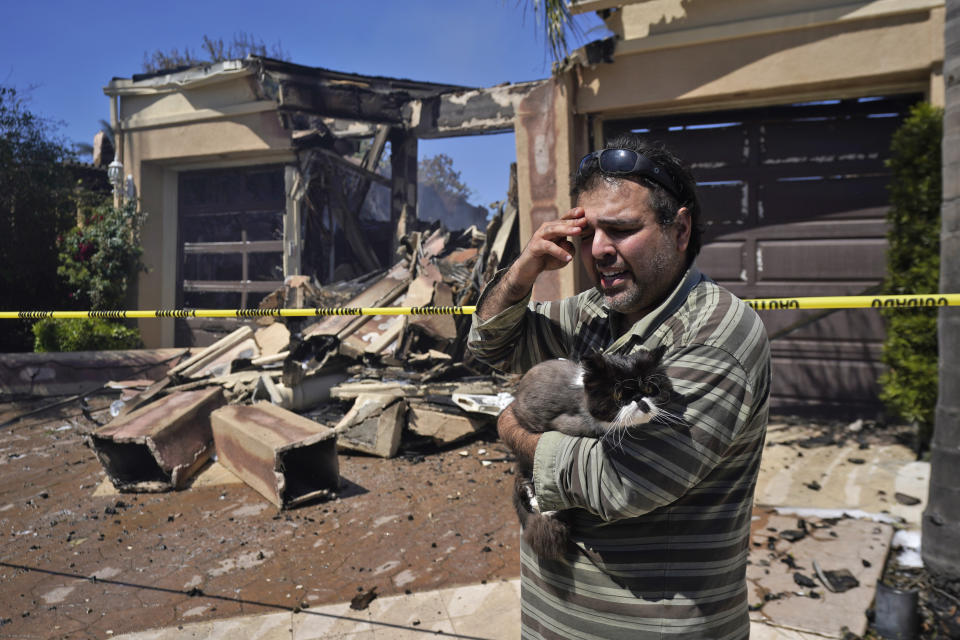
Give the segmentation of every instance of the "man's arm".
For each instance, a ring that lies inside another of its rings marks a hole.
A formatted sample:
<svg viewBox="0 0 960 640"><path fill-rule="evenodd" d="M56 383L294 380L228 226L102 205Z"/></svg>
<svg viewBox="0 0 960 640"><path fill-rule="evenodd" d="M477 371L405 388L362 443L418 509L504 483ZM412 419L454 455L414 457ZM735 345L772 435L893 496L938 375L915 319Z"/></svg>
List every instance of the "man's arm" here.
<svg viewBox="0 0 960 640"><path fill-rule="evenodd" d="M476 311L477 317L482 321L488 320L526 297L530 292L539 274L545 271L558 269L572 261L575 249L573 243L568 240L567 236L579 236L586 221L583 208L575 207L558 220L543 223L533 235L521 254L502 277L484 297Z"/></svg>
<svg viewBox="0 0 960 640"><path fill-rule="evenodd" d="M510 405L499 415L497 427L500 438L514 453L521 465L532 468L536 446L539 441L541 434L528 431L520 426Z"/></svg>
<svg viewBox="0 0 960 640"><path fill-rule="evenodd" d="M666 421L655 420L629 433L613 448L600 440L545 433L535 450L534 479L540 508L547 510L581 507L607 521L638 516L680 499L721 465L732 475L717 478L717 482L741 483L748 466L759 460L766 420L769 385L769 348L758 317L756 338L739 341L741 360L722 347L692 344L672 352L665 365L673 386L673 399L664 407L671 415Z"/></svg>

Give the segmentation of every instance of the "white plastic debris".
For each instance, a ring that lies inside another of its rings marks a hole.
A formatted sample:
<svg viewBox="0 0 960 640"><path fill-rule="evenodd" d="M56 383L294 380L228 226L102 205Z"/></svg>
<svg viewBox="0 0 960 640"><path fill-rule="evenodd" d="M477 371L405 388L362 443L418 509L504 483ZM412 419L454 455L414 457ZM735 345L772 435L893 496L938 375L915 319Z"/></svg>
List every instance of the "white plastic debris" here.
<svg viewBox="0 0 960 640"><path fill-rule="evenodd" d="M111 403L109 410L112 417L117 417L125 405L124 401L118 399Z"/></svg>
<svg viewBox="0 0 960 640"><path fill-rule="evenodd" d="M902 530L896 531L891 542L891 547L895 550L899 550L897 557L897 561L900 566L912 568L918 568L923 567L923 562L921 552L921 531L917 530Z"/></svg>
<svg viewBox="0 0 960 640"><path fill-rule="evenodd" d="M480 413L489 415L498 416L514 399L511 394L505 392L501 392L496 395L468 394L456 393L452 394L452 401L465 411L473 413Z"/></svg>

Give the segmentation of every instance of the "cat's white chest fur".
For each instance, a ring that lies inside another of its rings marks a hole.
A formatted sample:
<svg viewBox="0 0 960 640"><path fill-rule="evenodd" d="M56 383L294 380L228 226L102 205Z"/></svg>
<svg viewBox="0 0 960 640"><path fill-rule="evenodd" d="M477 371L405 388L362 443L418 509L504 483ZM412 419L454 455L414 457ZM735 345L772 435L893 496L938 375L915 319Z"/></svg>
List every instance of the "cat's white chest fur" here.
<svg viewBox="0 0 960 640"><path fill-rule="evenodd" d="M584 384L584 370L582 366L578 366L575 374L571 382L572 386L578 388L583 388Z"/></svg>

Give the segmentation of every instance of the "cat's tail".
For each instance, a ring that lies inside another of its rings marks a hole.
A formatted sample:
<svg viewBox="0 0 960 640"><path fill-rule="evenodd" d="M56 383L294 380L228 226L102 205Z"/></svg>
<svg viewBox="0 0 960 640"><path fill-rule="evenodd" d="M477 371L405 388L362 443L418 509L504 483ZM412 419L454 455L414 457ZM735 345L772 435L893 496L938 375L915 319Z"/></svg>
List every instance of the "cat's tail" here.
<svg viewBox="0 0 960 640"><path fill-rule="evenodd" d="M527 518L523 532L524 539L538 557L551 560L558 560L563 557L568 547L570 534L569 525L561 519L554 515L547 515L540 513L533 513Z"/></svg>

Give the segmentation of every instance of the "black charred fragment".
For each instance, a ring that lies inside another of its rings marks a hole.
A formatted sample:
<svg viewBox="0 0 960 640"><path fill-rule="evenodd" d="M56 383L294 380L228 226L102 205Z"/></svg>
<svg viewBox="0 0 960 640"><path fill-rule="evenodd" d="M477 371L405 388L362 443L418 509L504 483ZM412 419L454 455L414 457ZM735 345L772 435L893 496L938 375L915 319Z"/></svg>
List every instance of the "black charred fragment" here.
<svg viewBox="0 0 960 640"><path fill-rule="evenodd" d="M362 591L358 595L351 599L350 608L354 610L364 610L368 608L370 604L378 595L376 592L377 587L375 586L368 591Z"/></svg>
<svg viewBox="0 0 960 640"><path fill-rule="evenodd" d="M512 130L516 111L516 106L538 83L526 83L465 92L449 93L422 101L416 131L419 136L428 138L471 133L506 131ZM416 120L413 105L407 108L408 117L412 120Z"/></svg>
<svg viewBox="0 0 960 640"><path fill-rule="evenodd" d="M841 593L861 585L855 576L854 577L850 571L846 569L831 571L824 571L824 576L829 583L830 590L834 592Z"/></svg>
<svg viewBox="0 0 960 640"><path fill-rule="evenodd" d="M371 122L399 125L403 123L402 108L409 98L406 94L379 93L359 84L323 84L319 86L292 81L281 80L278 84L279 92L276 97L279 110L292 109L298 111L321 114L336 117L351 117Z"/></svg>
<svg viewBox="0 0 960 640"><path fill-rule="evenodd" d="M811 578L799 572L794 572L793 578L795 583L802 587L808 588L812 588L816 587L816 582Z"/></svg>
<svg viewBox="0 0 960 640"><path fill-rule="evenodd" d="M787 530L779 532L779 535L781 538L791 542L796 542L806 537L806 532L802 530Z"/></svg>
<svg viewBox="0 0 960 640"><path fill-rule="evenodd" d="M309 67L266 58L256 60L258 88L263 98L276 101L279 110L369 122L405 126L403 107L412 100L432 98L446 92L466 90L470 88L459 86L339 72L317 67Z"/></svg>

